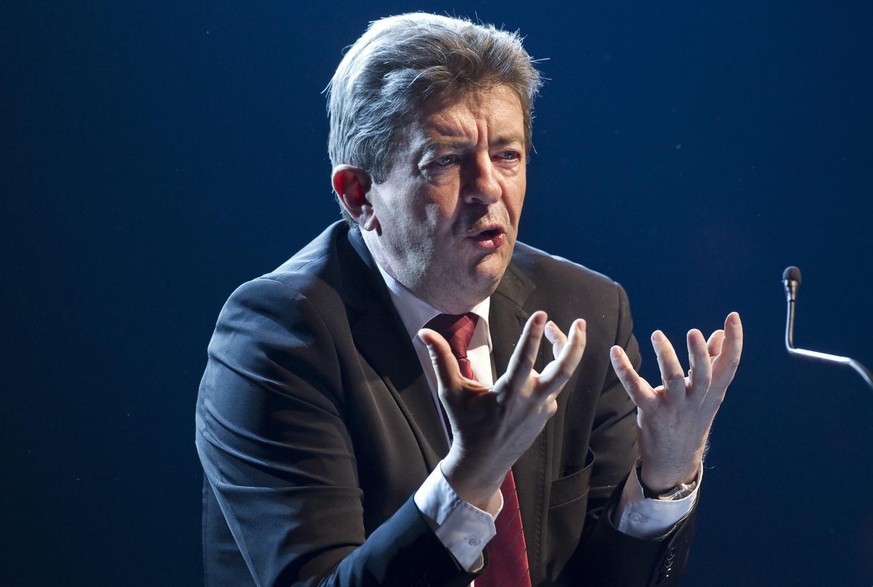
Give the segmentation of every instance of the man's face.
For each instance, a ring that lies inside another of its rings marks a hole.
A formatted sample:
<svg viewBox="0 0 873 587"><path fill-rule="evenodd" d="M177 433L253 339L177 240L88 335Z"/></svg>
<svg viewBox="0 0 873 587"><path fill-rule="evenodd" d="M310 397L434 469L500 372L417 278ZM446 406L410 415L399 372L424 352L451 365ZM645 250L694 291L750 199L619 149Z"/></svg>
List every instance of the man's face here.
<svg viewBox="0 0 873 587"><path fill-rule="evenodd" d="M466 93L448 100L434 100L426 104L418 116L404 131L404 140L394 153L390 171L385 181L372 186L367 196L372 206L373 221L362 232L369 249L381 266L414 294L444 312L455 313L465 312L494 291L510 260L514 246L526 188L525 162L526 158L523 114L519 98L509 87L500 85L487 90Z"/></svg>

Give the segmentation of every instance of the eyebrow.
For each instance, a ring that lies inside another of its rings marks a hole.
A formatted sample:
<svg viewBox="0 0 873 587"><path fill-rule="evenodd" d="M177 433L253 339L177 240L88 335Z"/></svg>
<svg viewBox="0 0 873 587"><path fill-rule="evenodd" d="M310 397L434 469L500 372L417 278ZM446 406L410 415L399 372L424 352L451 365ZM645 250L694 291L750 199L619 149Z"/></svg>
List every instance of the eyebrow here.
<svg viewBox="0 0 873 587"><path fill-rule="evenodd" d="M422 150L422 154L430 154L444 148L455 148L469 145L473 143L460 135L456 138L452 135L437 133L439 136L425 140ZM491 143L489 147L496 148L504 147L508 145L517 144L523 149L525 142L522 136L512 135L499 136Z"/></svg>
<svg viewBox="0 0 873 587"><path fill-rule="evenodd" d="M507 136L500 136L494 141L493 145L500 147L512 144L517 143L524 146L525 142L523 136L513 135Z"/></svg>

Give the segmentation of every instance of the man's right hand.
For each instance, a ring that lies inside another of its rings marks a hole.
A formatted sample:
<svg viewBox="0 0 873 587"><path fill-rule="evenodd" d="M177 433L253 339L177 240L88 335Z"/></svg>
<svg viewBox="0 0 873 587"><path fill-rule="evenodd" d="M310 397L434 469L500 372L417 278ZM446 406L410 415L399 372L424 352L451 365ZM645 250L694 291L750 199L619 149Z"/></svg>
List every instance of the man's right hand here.
<svg viewBox="0 0 873 587"><path fill-rule="evenodd" d="M428 348L437 377L440 398L447 413L453 436L449 453L442 463L442 472L461 499L489 513L497 513L499 488L510 468L530 446L557 409L557 397L575 370L583 354L586 342L586 322L580 319L573 321L568 338L553 322L548 322L545 312L538 311L528 319L506 371L491 388L461 375L457 362L444 338L431 329L422 329L418 334ZM533 368L543 334L553 346L554 359L538 374Z"/></svg>

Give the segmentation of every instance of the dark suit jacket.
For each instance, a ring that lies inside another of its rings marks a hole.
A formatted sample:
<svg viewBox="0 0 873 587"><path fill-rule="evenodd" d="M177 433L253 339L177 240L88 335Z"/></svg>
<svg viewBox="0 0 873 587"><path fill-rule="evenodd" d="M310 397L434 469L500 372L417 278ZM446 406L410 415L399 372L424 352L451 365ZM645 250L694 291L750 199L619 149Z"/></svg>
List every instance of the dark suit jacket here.
<svg viewBox="0 0 873 587"><path fill-rule="evenodd" d="M449 448L418 358L359 233L338 222L272 273L245 284L232 294L219 316L197 402L197 446L204 469L204 554L207 585L224 585L463 585L475 577L462 570L430 530L410 498ZM490 321L495 372L502 374L528 315L541 308L564 330L578 316L588 321L588 343L582 362L560 397L558 412L514 468L534 585L638 585L675 584L686 556L691 524L686 519L663 541L638 540L617 532L603 513L617 494L636 457L634 406L610 369L609 346L620 343L639 362L626 295L618 284L585 268L518 243L511 263L491 302ZM543 344L536 369L551 361L550 345Z"/></svg>

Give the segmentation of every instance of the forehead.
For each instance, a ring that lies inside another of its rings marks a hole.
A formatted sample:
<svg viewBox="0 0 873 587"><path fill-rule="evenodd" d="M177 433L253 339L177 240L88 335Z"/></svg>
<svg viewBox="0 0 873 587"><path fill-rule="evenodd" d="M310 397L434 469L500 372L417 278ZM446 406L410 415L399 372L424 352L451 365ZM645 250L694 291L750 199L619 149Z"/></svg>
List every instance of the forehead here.
<svg viewBox="0 0 873 587"><path fill-rule="evenodd" d="M514 140L524 143L524 117L521 101L515 91L505 85L498 85L486 89L460 92L433 98L425 102L413 116L407 128L408 138L412 140L430 138L459 138L478 139L481 132L486 132L489 139Z"/></svg>

